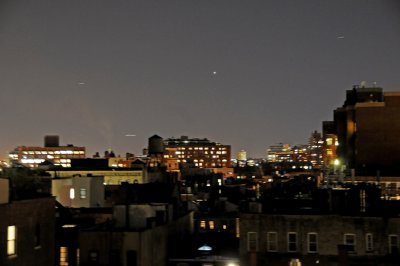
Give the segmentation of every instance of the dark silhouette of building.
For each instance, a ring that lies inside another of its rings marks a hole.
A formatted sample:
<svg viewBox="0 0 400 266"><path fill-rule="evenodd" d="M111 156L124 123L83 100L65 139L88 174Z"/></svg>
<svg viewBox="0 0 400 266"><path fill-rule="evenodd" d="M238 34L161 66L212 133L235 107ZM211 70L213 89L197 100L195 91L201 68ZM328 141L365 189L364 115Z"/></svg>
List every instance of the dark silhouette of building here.
<svg viewBox="0 0 400 266"><path fill-rule="evenodd" d="M382 200L380 196L380 187L368 184L353 185L324 189L316 187L316 181L305 176L300 176L290 180L276 181L273 187L267 190L259 201L250 200L241 206L240 221L240 248L241 266L272 265L371 265L398 265L399 253L400 222L397 201L390 201Z"/></svg>
<svg viewBox="0 0 400 266"><path fill-rule="evenodd" d="M347 169L355 169L357 175L362 174L375 174L379 171L382 174L399 174L400 170L397 166L400 161L400 121L400 92L383 92L382 88L376 87L369 87L363 86L354 86L353 89L346 92L346 99L342 107L338 108L334 111L334 122L336 134L338 139L337 154L340 163L346 165Z"/></svg>
<svg viewBox="0 0 400 266"><path fill-rule="evenodd" d="M33 265L31 266L54 265L55 247L55 241L54 237L55 231L55 199L49 195L41 193L31 194L32 193L25 194L25 197L16 199L15 185L9 186L9 179L0 179L0 212L1 216L0 223L0 265L5 266L11 265L18 266Z"/></svg>

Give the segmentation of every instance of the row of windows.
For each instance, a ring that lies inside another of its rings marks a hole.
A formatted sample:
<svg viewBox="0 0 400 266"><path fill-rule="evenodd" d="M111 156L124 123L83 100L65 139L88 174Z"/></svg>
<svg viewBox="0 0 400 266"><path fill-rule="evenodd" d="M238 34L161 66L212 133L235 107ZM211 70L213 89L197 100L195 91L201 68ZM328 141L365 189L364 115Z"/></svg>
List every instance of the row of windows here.
<svg viewBox="0 0 400 266"><path fill-rule="evenodd" d="M220 231L226 231L228 230L233 232L234 231L237 238L241 237L240 236L239 223L239 218L235 218L235 221L229 221L225 220L225 221L216 222L213 220L200 220L199 223L199 227L200 231L210 230L211 231L215 230Z"/></svg>
<svg viewBox="0 0 400 266"><path fill-rule="evenodd" d="M271 252L278 252L278 232L267 232L266 237L266 251ZM299 251L298 242L298 237L297 232L288 232L286 237L287 251L290 252L295 252ZM318 234L314 232L308 232L307 235L307 253L318 253ZM247 232L247 251L259 251L258 240L258 232ZM348 251L354 252L356 249L356 234L347 233L343 235L343 243L347 248ZM393 234L388 236L388 244L389 252L392 253L398 250L399 246L399 240L398 235ZM374 250L374 241L372 232L365 235L365 251L370 252Z"/></svg>
<svg viewBox="0 0 400 266"><path fill-rule="evenodd" d="M69 259L69 252L68 247L62 246L60 248L60 255L59 266L68 266L70 262ZM80 249L77 249L76 252L76 265L79 265L80 261ZM89 256L89 258L92 258L92 251L90 251ZM93 262L99 263L98 262L97 258L95 261L90 261ZM98 252L95 252L97 256L95 257L98 258Z"/></svg>
<svg viewBox="0 0 400 266"><path fill-rule="evenodd" d="M52 154L84 154L86 153L83 151L79 151L65 150L62 150L58 151L23 151L22 154L45 154L43 155Z"/></svg>
<svg viewBox="0 0 400 266"><path fill-rule="evenodd" d="M87 197L87 189L85 188L80 188L79 191L79 198L82 199L86 199ZM75 199L75 190L76 189L72 188L70 190L70 199Z"/></svg>
<svg viewBox="0 0 400 266"><path fill-rule="evenodd" d="M178 150L227 150L227 148L225 147L216 147L218 148L213 147L209 148L210 147L186 147L188 148L184 147L177 147ZM168 150L169 148L167 147L166 149Z"/></svg>

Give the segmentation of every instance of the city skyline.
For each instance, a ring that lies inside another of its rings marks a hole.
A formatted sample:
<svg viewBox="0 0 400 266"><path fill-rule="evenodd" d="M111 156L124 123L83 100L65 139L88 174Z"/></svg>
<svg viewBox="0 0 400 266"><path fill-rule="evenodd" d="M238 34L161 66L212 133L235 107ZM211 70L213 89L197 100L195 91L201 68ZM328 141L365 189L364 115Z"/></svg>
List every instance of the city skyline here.
<svg viewBox="0 0 400 266"><path fill-rule="evenodd" d="M41 146L45 135L60 135L60 143L87 147L87 156L110 148L122 156L127 152L140 153L147 144L147 139L156 133L164 138L186 136L206 139L232 146L232 157L241 149L246 150L249 157L265 157L267 146L280 142L295 144L306 143L313 130L321 132L323 120L332 120L332 111L343 103L346 91L365 79L371 86L375 82L386 91L400 90L400 77L394 73L400 66L400 34L398 30L400 9L399 1L376 1L366 0L321 2L317 1L188 1L83 1L7 1L0 2L0 68L2 76L0 81L1 131L0 158L4 158L18 145Z"/></svg>

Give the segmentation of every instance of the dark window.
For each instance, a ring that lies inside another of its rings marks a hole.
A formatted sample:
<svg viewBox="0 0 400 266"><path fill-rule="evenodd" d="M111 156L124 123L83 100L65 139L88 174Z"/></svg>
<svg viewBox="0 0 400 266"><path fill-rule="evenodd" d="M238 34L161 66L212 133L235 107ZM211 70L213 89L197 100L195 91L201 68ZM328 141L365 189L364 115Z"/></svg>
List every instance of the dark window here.
<svg viewBox="0 0 400 266"><path fill-rule="evenodd" d="M288 235L288 252L296 252L297 250L297 233L295 232L289 232Z"/></svg>
<svg viewBox="0 0 400 266"><path fill-rule="evenodd" d="M37 247L41 246L41 229L40 224L36 224L35 228L35 232L34 239L35 247Z"/></svg>
<svg viewBox="0 0 400 266"><path fill-rule="evenodd" d="M127 265L133 266L137 266L137 252L134 250L128 250L126 253L126 257Z"/></svg>

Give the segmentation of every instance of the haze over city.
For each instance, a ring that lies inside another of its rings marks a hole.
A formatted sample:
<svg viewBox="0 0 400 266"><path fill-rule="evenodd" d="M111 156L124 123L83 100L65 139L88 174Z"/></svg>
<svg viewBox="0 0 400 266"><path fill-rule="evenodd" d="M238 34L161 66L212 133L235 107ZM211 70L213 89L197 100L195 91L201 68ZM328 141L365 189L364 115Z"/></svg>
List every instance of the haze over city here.
<svg viewBox="0 0 400 266"><path fill-rule="evenodd" d="M267 146L278 142L305 143L313 130L321 131L321 121L332 119L332 110L343 103L346 90L363 80L371 84L375 82L387 91L400 90L400 77L396 72L400 67L400 3L396 1L355 0L319 1L234 1L56 1L19 1L8 0L0 2L0 81L1 131L0 158L19 145L43 145L43 136L47 134L60 134L62 144L70 143L87 147L88 155L111 148L118 154L129 152L140 153L150 136L157 134L165 138L184 135L203 138L231 145L233 152L244 148L250 157L264 157Z"/></svg>

